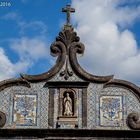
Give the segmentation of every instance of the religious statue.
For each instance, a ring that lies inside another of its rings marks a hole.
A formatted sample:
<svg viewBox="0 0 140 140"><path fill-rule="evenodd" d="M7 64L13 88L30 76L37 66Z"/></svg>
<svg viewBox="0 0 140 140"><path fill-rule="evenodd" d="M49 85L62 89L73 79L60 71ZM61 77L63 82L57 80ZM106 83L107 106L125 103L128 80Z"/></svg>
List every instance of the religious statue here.
<svg viewBox="0 0 140 140"><path fill-rule="evenodd" d="M72 116L73 112L72 111L72 100L69 95L69 93L66 93L66 97L64 99L64 115L68 116Z"/></svg>

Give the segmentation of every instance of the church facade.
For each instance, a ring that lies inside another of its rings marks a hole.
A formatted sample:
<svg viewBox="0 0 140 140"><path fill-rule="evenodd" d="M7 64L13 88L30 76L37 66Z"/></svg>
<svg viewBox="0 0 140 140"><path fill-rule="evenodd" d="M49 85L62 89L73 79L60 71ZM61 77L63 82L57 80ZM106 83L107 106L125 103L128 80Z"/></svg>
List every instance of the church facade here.
<svg viewBox="0 0 140 140"><path fill-rule="evenodd" d="M140 88L130 82L113 78L113 75L105 76L96 76L88 73L79 65L77 57L78 54L83 54L86 48L80 41L80 40L70 23L70 12L74 12L74 8L72 11L69 5L62 11L67 12L67 23L57 37L54 43L50 47L51 56L57 57L56 63L48 72L37 75L33 75L21 74L20 78L4 80L0 82L0 138L3 139L9 138L10 139L20 138L35 139L37 138L42 139L106 139L140 139L140 124L139 120L140 106Z"/></svg>

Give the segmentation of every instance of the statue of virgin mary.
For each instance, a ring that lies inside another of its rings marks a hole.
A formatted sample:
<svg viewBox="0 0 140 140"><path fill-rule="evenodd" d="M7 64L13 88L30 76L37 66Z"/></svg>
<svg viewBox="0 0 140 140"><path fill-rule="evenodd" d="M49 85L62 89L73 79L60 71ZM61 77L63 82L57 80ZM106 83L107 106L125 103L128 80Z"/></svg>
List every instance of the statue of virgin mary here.
<svg viewBox="0 0 140 140"><path fill-rule="evenodd" d="M64 99L64 115L67 116L72 116L73 115L72 108L72 100L69 95L69 93L66 93L66 97Z"/></svg>

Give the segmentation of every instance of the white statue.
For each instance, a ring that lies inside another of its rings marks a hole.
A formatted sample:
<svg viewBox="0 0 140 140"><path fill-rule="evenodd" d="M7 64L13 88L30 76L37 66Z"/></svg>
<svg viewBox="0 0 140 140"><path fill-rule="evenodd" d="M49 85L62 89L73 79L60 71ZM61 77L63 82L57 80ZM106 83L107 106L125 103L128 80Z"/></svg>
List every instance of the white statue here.
<svg viewBox="0 0 140 140"><path fill-rule="evenodd" d="M72 114L72 100L69 95L69 93L66 93L66 97L64 99L64 115L68 116L72 116L73 112Z"/></svg>

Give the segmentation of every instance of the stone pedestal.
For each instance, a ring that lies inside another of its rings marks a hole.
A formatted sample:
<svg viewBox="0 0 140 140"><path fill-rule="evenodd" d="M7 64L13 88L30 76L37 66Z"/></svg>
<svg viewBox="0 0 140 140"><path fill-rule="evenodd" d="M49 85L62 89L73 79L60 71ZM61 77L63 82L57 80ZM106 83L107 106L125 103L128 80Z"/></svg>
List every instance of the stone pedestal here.
<svg viewBox="0 0 140 140"><path fill-rule="evenodd" d="M57 128L60 128L65 129L63 128L67 129L78 128L78 123L77 116L69 116L63 117L65 116L61 117L58 117L57 126Z"/></svg>

